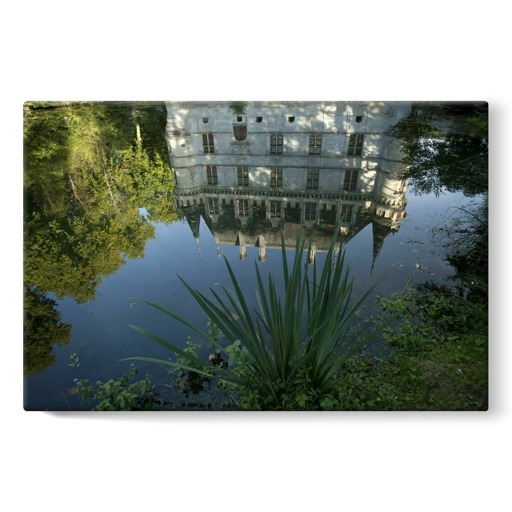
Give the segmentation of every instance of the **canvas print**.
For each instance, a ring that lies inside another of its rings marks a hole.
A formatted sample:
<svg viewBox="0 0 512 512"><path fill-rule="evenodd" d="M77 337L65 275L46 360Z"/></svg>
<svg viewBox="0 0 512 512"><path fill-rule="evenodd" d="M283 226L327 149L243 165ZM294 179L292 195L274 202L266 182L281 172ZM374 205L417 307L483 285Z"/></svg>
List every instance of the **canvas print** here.
<svg viewBox="0 0 512 512"><path fill-rule="evenodd" d="M488 103L480 102L334 101L255 101L69 102L27 101L23 106L24 170L24 410L29 411L386 411L485 411L488 407Z"/></svg>

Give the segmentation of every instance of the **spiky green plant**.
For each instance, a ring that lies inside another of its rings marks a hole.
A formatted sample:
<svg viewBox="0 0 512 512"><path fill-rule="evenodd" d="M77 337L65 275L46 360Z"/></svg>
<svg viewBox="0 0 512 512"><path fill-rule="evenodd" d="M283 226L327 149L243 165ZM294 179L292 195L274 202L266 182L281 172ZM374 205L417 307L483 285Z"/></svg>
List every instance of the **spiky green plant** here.
<svg viewBox="0 0 512 512"><path fill-rule="evenodd" d="M194 289L178 276L184 285L211 320L223 333L228 342L242 346L243 365L212 368L193 355L141 327L130 326L182 357L188 364L142 357L134 358L178 367L214 378L238 387L247 389L256 385L261 396L266 397L266 408L279 408L285 397L293 396L298 379L305 380L315 396L320 397L329 390L343 362L383 329L382 325L366 335L362 332L357 336L347 335L356 313L371 292L373 287L355 302L351 300L353 280L345 263L345 251L336 252L337 240L335 235L330 244L324 266L320 274L315 261L311 269L305 257L305 245L302 236L297 239L293 264L289 266L284 241L282 237L282 259L284 282L284 296L280 297L273 277L269 274L266 286L255 261L259 309L251 312L239 283L227 259L225 261L234 289L232 294L223 287L223 297L210 287L213 300ZM179 321L204 338L229 358L230 349L182 317L147 300L138 299Z"/></svg>

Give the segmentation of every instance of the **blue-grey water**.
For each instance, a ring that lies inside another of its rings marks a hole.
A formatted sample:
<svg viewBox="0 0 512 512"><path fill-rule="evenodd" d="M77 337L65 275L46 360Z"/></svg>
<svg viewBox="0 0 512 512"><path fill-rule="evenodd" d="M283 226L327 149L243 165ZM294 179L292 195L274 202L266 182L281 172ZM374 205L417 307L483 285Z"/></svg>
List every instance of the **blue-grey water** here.
<svg viewBox="0 0 512 512"><path fill-rule="evenodd" d="M92 383L118 377L129 368L131 363L119 360L132 356L144 356L168 359L171 355L162 347L129 327L133 324L144 327L177 344L183 344L190 332L184 326L135 299L139 297L153 301L182 315L205 329L207 320L178 279L178 274L194 287L202 291L231 286L223 257L227 258L232 266L249 302L256 308L255 261L265 276L268 271L278 276L281 268L280 250L268 249L265 262L258 261L258 247L248 246L246 259L241 260L239 247L235 245L217 245L205 222L201 219L199 239L195 239L186 219L169 224L155 223L155 237L147 242L143 258L130 259L114 274L104 277L98 286L94 299L79 305L71 298L60 300L51 294L47 295L57 302L62 321L72 325L72 338L68 345L54 345L55 363L42 372L25 379L24 406L26 410L74 410L86 407L73 392L76 379L89 379ZM443 282L453 271L444 260L444 231L459 210L475 200L458 193L416 196L408 190L406 216L397 232L387 236L374 262L372 224L368 225L346 244L346 257L354 278L354 296L361 294L379 279L374 294L385 295L401 290L407 285L428 281ZM149 372L158 384L165 382L168 370L155 364L136 362L142 376ZM322 264L324 255L318 252L317 261ZM79 365L72 365L74 359Z"/></svg>

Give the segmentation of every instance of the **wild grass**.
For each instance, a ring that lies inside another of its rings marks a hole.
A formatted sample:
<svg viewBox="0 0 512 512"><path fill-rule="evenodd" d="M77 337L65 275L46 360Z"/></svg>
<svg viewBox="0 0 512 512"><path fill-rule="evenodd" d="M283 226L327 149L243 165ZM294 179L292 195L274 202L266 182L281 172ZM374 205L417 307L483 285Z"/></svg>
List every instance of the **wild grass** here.
<svg viewBox="0 0 512 512"><path fill-rule="evenodd" d="M401 293L377 299L383 311L394 311L398 320L394 326L385 330L384 336L391 353L384 359L367 354L351 358L344 366L339 383L340 408L345 410L430 411L484 411L488 409L488 318L486 305L455 295L445 287L433 285L421 285Z"/></svg>

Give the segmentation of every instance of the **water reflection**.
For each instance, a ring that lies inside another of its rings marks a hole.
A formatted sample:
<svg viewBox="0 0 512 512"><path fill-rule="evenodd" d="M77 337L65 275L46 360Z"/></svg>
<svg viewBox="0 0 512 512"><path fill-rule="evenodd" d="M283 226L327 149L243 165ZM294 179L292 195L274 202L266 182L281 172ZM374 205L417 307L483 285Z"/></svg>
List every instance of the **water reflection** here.
<svg viewBox="0 0 512 512"><path fill-rule="evenodd" d="M291 249L299 231L311 242L310 262L321 259L338 223L354 270L356 294L388 269L384 294L403 287L412 274L443 278L452 271L439 255L431 256L431 233L426 226L430 214L444 226L446 209L463 195L453 195L440 202L431 197L406 201L407 177L421 184L417 175L433 169L441 186L455 186L472 173L462 173L468 151L481 146L452 136L443 147L418 144L418 133L406 128L418 121L411 113L411 104L403 102L244 103L172 103L131 105L131 104L28 105L25 112L25 163L24 258L26 407L30 409L65 409L79 406L67 392L76 376L102 380L123 372L119 359L136 353L161 356L127 326L132 323L154 326L168 334L168 325L139 306L129 297L143 297L187 314L195 323L198 311L177 280L177 273L197 287L224 286L228 281L221 255L227 255L243 285L253 291L254 281L248 262L253 254L262 263L262 272L276 274L280 268L280 234ZM191 333L173 327L171 334L178 342ZM484 261L487 255L478 245L480 260L471 252L471 261ZM80 367L70 365L70 357L80 353ZM408 142L394 138L404 126ZM473 180L461 188L465 193L474 192ZM458 254L456 262L466 272L467 262Z"/></svg>
<svg viewBox="0 0 512 512"><path fill-rule="evenodd" d="M410 115L411 105L405 102L337 102L285 103L252 102L247 104L209 103L167 103L167 119L166 134L176 186L175 193L178 214L189 222L194 237L199 244L199 219L203 217L215 238L219 255L223 244L240 245L240 258L245 259L247 245L258 246L260 260L264 260L266 248L280 247L282 233L287 246L293 247L300 230L313 247L312 252L326 250L337 225L341 225L341 235L346 243L370 223L373 231L373 257L374 263L387 235L398 230L405 215L407 183L400 144L389 133L396 123Z"/></svg>
<svg viewBox="0 0 512 512"><path fill-rule="evenodd" d="M72 297L78 304L95 300L97 290L103 279L118 272L128 258L143 258L146 243L154 237L154 227L149 221L173 222L177 219L172 196L173 183L163 134L165 129L165 106L152 104L60 103L26 103L24 107L24 301L25 312L24 333L24 374L40 373L54 362L53 344L69 343L71 326L61 323L56 301L46 295L61 299ZM139 207L147 207L148 216L140 216Z"/></svg>

